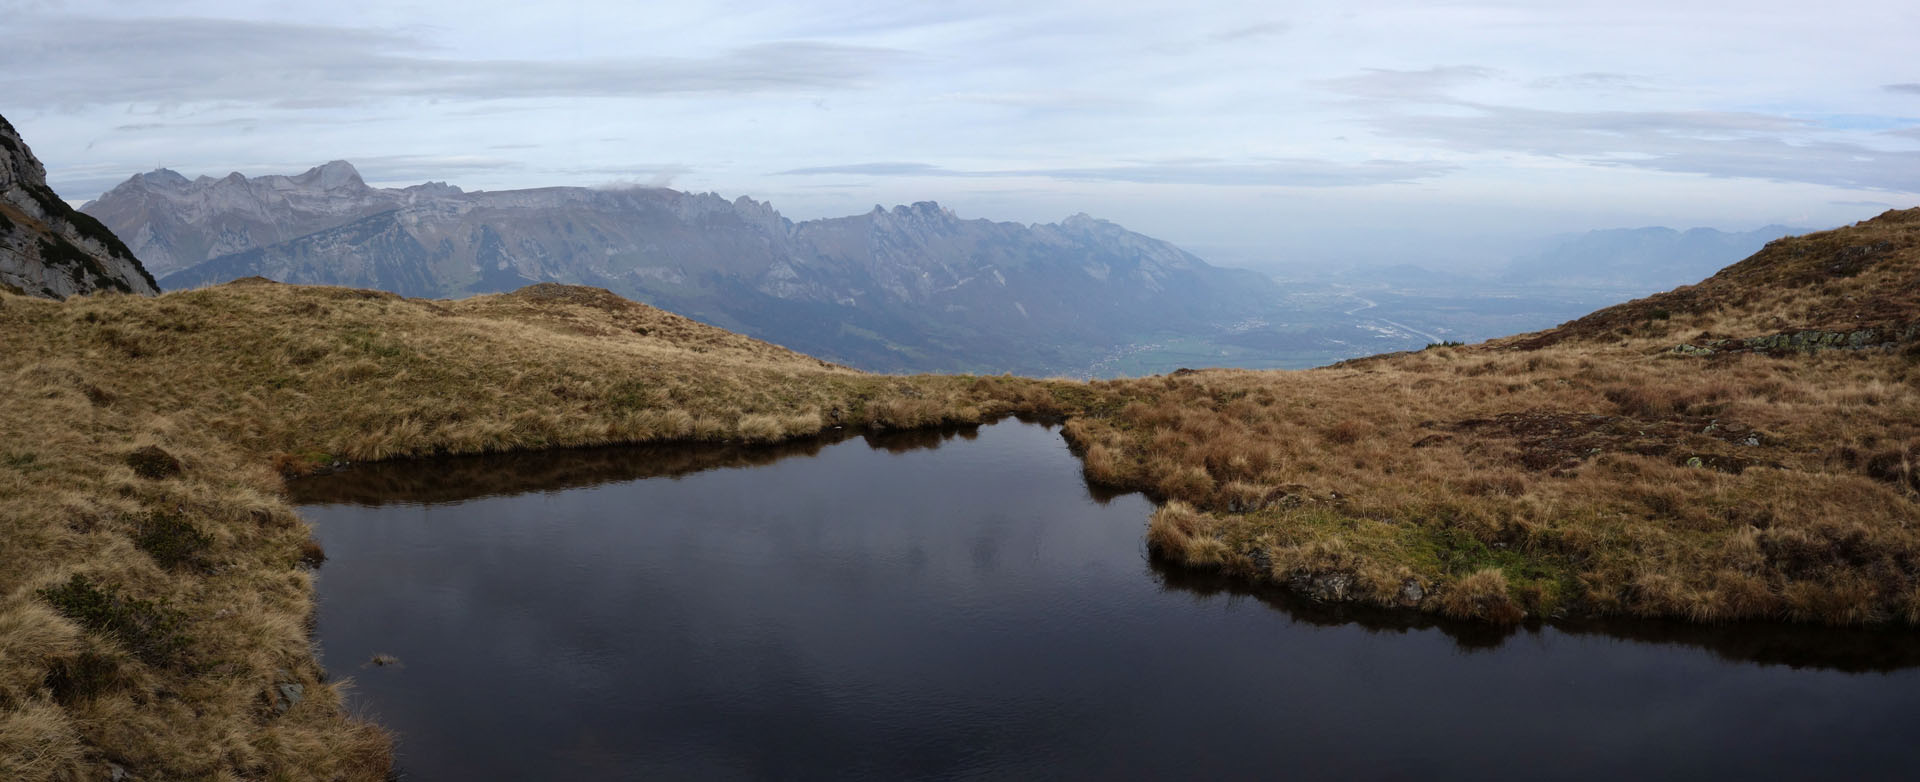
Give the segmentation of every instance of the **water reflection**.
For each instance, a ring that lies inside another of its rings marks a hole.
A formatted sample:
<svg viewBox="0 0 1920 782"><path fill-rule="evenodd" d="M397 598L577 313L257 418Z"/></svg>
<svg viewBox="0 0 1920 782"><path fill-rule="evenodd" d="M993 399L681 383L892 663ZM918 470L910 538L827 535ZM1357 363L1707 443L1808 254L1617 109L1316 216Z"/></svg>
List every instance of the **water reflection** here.
<svg viewBox="0 0 1920 782"><path fill-rule="evenodd" d="M295 487L331 559L319 575L318 643L328 668L357 678L352 704L398 732L401 765L416 778L1274 778L1564 778L1885 776L1920 763L1906 721L1920 690L1909 637L1786 628L1712 628L1634 623L1539 627L1510 634L1411 614L1317 604L1152 564L1142 544L1150 504L1140 496L1097 497L1055 431L1005 423L984 428L770 447L599 449L362 467ZM402 667L361 667L378 653L399 657Z"/></svg>
<svg viewBox="0 0 1920 782"><path fill-rule="evenodd" d="M1906 628L1837 627L1755 622L1708 624L1626 618L1603 618L1532 623L1521 627L1505 628L1414 612L1317 601L1272 586L1251 584L1207 571L1197 571L1153 557L1149 560L1153 576L1164 589L1210 598L1220 596L1255 601L1288 616L1292 621L1315 626L1353 625L1378 634L1433 630L1448 636L1464 652L1495 649L1517 637L1535 636L1547 629L1571 636L1597 636L1632 642L1701 648L1723 660L1800 668L1829 669L1849 673L1888 672L1920 666L1920 633Z"/></svg>
<svg viewBox="0 0 1920 782"><path fill-rule="evenodd" d="M933 448L953 439L972 440L978 436L978 425L918 430L862 431L834 429L815 437L772 444L723 443L677 443L595 447L437 457L430 460L387 461L354 465L346 470L289 481L289 496L299 505L343 504L370 507L400 504L442 504L536 492L552 492L658 477L676 478L708 470L764 466L789 458L814 456L827 446L858 437L875 450L897 453Z"/></svg>
<svg viewBox="0 0 1920 782"><path fill-rule="evenodd" d="M895 454L934 449L953 441L971 442L979 437L979 426L956 427L882 431L832 430L817 437L774 444L682 443L564 449L362 464L341 472L292 481L288 488L296 504L378 506L401 504L444 504L538 492L555 492L658 477L676 478L709 470L765 466L790 458L814 457L828 446L858 438L872 450ZM1854 672L1884 672L1920 666L1920 632L1902 628L1833 627L1751 622L1708 625L1623 618L1551 622L1557 632L1706 649L1724 660ZM1150 574L1162 587L1206 597L1222 595L1253 600L1298 622L1316 626L1354 625L1375 632L1439 631L1465 651L1497 648L1518 633L1538 633L1542 625L1506 629L1414 612L1311 600L1270 585L1257 585L1149 557ZM1080 482L1088 497L1102 506L1129 493ZM989 567L996 553L990 541L981 540L969 550L975 563Z"/></svg>

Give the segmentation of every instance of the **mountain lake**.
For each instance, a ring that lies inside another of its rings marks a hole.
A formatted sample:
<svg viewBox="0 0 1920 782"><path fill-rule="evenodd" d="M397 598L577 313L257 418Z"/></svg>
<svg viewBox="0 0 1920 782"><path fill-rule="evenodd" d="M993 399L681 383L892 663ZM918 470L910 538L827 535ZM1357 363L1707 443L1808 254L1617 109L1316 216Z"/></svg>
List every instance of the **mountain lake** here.
<svg viewBox="0 0 1920 782"><path fill-rule="evenodd" d="M1511 630L1447 623L1423 615L1323 605L1159 566L1144 549L1149 500L1090 489L1056 428L1010 420L969 430L841 436L788 445L606 448L374 464L295 482L292 492L330 557L318 572L318 646L332 677L352 679L348 707L396 732L399 767L407 779L1396 778L1450 779L1785 778L1909 778L1919 764L1920 633L1764 624L1712 626L1649 622L1551 623Z"/></svg>

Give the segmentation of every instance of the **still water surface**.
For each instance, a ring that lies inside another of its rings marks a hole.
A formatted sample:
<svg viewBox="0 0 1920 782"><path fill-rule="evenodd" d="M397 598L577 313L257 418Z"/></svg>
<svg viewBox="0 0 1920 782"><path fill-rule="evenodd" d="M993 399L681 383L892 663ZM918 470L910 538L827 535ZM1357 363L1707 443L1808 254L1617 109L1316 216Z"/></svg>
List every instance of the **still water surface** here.
<svg viewBox="0 0 1920 782"><path fill-rule="evenodd" d="M349 704L397 732L399 761L408 779L1043 778L1913 778L1920 766L1920 639L1914 635L1762 626L1707 628L1645 623L1547 627L1502 634L1393 613L1353 613L1240 590L1157 567L1143 551L1147 499L1093 493L1056 431L1010 421L964 432L910 434L778 447L603 449L367 466L293 487L330 558L320 572L318 639L329 670L355 680ZM370 666L374 654L399 657L399 666Z"/></svg>

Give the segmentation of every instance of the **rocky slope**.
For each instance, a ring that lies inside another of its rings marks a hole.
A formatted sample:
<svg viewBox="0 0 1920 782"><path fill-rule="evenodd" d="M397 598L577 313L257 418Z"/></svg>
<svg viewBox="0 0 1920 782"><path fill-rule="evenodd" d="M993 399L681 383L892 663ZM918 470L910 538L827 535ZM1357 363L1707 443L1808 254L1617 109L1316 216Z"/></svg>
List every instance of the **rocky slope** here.
<svg viewBox="0 0 1920 782"><path fill-rule="evenodd" d="M0 287L21 293L56 298L103 290L148 294L158 293L155 282L128 248L91 217L75 211L46 186L44 168L5 117L0 117Z"/></svg>
<svg viewBox="0 0 1920 782"><path fill-rule="evenodd" d="M134 176L81 208L115 230L154 273L162 276L216 257L277 243L442 195L458 194L458 189L434 183L399 190L370 188L348 162L336 160L298 175L248 178L236 172L218 179L204 176L191 180L168 168Z"/></svg>
<svg viewBox="0 0 1920 782"><path fill-rule="evenodd" d="M393 190L369 188L345 162L334 162L293 177L188 179L165 170L134 177L83 208L101 219L165 271L164 288L189 288L245 277L374 288L425 298L512 290L533 281L591 285L818 356L873 370L1009 370L1043 373L1084 365L1096 353L1155 335L1205 333L1275 312L1284 293L1263 275L1211 266L1174 246L1080 214L1057 224L1028 225L964 219L930 201L843 218L794 223L763 202L659 189L550 188L470 193L438 183Z"/></svg>

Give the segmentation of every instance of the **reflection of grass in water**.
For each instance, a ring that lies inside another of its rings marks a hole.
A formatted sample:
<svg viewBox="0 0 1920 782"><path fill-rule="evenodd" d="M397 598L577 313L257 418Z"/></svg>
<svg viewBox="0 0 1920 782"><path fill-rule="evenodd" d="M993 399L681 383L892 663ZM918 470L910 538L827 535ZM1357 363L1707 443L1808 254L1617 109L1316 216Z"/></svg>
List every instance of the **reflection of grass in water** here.
<svg viewBox="0 0 1920 782"><path fill-rule="evenodd" d="M349 504L371 506L401 503L448 503L484 497L562 490L657 477L675 477L716 469L763 466L788 458L813 456L829 445L860 436L871 448L897 453L934 448L953 438L977 438L977 427L967 426L914 430L859 431L844 428L801 439L776 443L673 443L542 450L355 465L343 471L290 481L289 495L297 504Z"/></svg>
<svg viewBox="0 0 1920 782"><path fill-rule="evenodd" d="M1297 622L1326 627L1353 625L1375 632L1395 633L1431 629L1447 634L1463 652L1496 649L1521 631L1549 627L1572 636L1596 635L1629 641L1700 648L1726 661L1842 671L1847 673L1888 672L1920 667L1920 633L1908 628L1841 628L1767 622L1708 624L1666 620L1611 618L1533 622L1520 626L1503 626L1353 603L1316 601L1273 584L1253 582L1217 571L1196 569L1156 555L1149 560L1151 574L1164 589L1193 593L1198 596L1245 595Z"/></svg>

